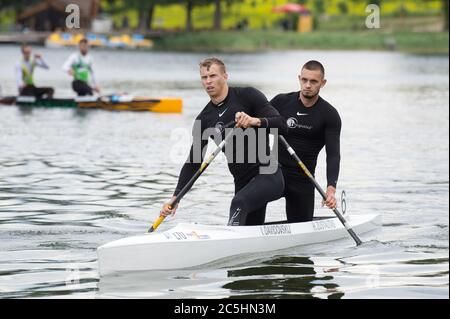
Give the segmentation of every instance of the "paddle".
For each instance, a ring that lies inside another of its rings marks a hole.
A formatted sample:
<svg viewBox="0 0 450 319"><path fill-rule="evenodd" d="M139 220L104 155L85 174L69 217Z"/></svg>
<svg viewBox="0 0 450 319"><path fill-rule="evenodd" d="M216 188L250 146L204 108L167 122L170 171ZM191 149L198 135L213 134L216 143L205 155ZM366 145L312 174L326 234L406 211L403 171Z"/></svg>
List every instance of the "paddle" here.
<svg viewBox="0 0 450 319"><path fill-rule="evenodd" d="M325 201L327 197L326 194L321 187L314 178L313 176L301 160L295 152L287 142L284 137L280 135L279 138L286 148L290 155L294 158L305 173L313 183L318 191L321 195ZM343 216L338 210L337 208L332 209L332 210L349 233L356 243L358 245L362 244L362 242L352 229Z"/></svg>
<svg viewBox="0 0 450 319"><path fill-rule="evenodd" d="M203 172L223 149L227 142L234 133L234 129L228 133L224 139L218 146L215 150L201 165L201 166L194 175L182 189L177 196L171 199L168 204L171 209L176 206L190 189ZM153 224L148 231L150 233L155 231L158 226L162 223L166 216L160 215L156 221ZM224 128L231 126L235 122L233 121L224 126Z"/></svg>

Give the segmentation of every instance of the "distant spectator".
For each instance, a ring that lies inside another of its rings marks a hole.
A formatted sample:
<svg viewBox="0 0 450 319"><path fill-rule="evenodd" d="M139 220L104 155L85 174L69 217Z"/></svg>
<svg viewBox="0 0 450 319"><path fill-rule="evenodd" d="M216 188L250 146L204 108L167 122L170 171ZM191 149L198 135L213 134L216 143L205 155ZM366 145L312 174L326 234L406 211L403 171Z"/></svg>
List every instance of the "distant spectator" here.
<svg viewBox="0 0 450 319"><path fill-rule="evenodd" d="M284 31L288 31L290 27L290 24L288 19L286 18L287 19L283 19L281 22L281 26Z"/></svg>

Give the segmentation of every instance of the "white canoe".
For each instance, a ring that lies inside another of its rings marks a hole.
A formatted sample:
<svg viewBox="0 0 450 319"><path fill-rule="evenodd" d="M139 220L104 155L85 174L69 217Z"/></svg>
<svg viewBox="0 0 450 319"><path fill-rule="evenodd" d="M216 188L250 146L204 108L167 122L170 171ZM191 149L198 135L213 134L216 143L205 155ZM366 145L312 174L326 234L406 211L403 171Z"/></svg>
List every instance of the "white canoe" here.
<svg viewBox="0 0 450 319"><path fill-rule="evenodd" d="M138 271L180 269L206 264L223 258L242 254L272 251L296 246L320 243L350 237L347 231L336 217L325 217L310 222L286 224L273 224L258 226L219 226L182 223L164 232L158 232L116 240L101 246L97 249L100 276L123 271ZM381 216L377 214L345 216L351 227L358 235L375 229L381 225Z"/></svg>

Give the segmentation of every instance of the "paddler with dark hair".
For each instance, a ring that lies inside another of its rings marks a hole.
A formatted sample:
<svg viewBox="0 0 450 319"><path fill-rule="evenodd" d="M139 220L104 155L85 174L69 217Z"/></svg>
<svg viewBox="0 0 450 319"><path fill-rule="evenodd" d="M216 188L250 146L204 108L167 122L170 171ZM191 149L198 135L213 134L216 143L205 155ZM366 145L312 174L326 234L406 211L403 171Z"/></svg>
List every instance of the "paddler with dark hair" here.
<svg viewBox="0 0 450 319"><path fill-rule="evenodd" d="M34 71L36 67L45 69L49 69L49 67L42 57L42 55L37 53L32 56L32 51L31 46L27 44L23 44L21 47L21 51L23 56L20 62L16 65L15 69L18 92L19 96L31 96L35 97L39 99L46 98L52 98L54 93L54 89L50 87L36 87L34 79Z"/></svg>
<svg viewBox="0 0 450 319"><path fill-rule="evenodd" d="M227 82L228 76L225 65L222 61L216 58L210 58L200 62L200 76L203 87L210 98L209 102L196 118L193 132L197 130L202 134L194 134L189 157L181 170L173 200L199 169L207 148L208 140L202 138L204 131L218 129L221 140L225 137L224 123L231 123L235 120L236 127L235 142L232 147L232 153L225 149L229 169L234 178L235 190L235 195L231 202L228 225L232 226L253 225L260 225L264 223L267 203L281 198L284 188L284 179L277 161L271 172L263 170L265 165L258 156L255 161L250 160L248 155L243 162L233 160L238 148L244 149L244 154L251 152L260 153L254 145L244 138L240 139L238 135L243 134L248 130L254 130L258 140L263 135L268 136L268 129L278 129L280 134L286 132L286 125L284 120L276 109L271 106L264 94L252 87L229 87ZM161 215L165 217L175 213L176 209L166 202L161 211ZM268 137L262 147L267 155L270 151ZM222 142L214 140L216 144ZM196 156L200 160L195 160Z"/></svg>
<svg viewBox="0 0 450 319"><path fill-rule="evenodd" d="M326 150L326 171L327 179L326 200L322 203L332 209L337 207L337 202L335 196L340 166L340 144L341 120L337 110L319 95L320 91L326 84L325 69L320 62L313 60L306 63L298 76L301 90L285 94L280 94L271 100L271 104L276 108L285 119L288 127L288 134L283 136L313 176L314 174L319 153L324 146ZM285 188L286 210L288 223L311 221L313 219L315 186L311 180L293 159L285 147L279 146L279 158L286 184Z"/></svg>
<svg viewBox="0 0 450 319"><path fill-rule="evenodd" d="M73 90L77 93L78 96L88 96L93 95L93 91L100 93L100 89L97 83L94 72L93 67L93 61L92 57L89 53L89 44L87 39L81 39L79 42L79 52L73 53L63 65L63 70L73 77L72 86ZM90 82L93 82L91 87Z"/></svg>

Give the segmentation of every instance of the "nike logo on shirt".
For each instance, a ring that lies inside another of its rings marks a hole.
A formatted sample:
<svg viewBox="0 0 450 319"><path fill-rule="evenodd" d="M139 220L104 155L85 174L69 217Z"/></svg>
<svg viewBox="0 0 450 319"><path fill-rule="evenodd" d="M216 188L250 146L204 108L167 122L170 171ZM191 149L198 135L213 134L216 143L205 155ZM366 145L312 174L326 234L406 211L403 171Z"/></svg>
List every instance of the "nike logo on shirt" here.
<svg viewBox="0 0 450 319"><path fill-rule="evenodd" d="M303 113L297 112L297 116L307 116L308 114L307 113Z"/></svg>
<svg viewBox="0 0 450 319"><path fill-rule="evenodd" d="M227 108L221 113L219 113L219 117L220 117L229 109Z"/></svg>

